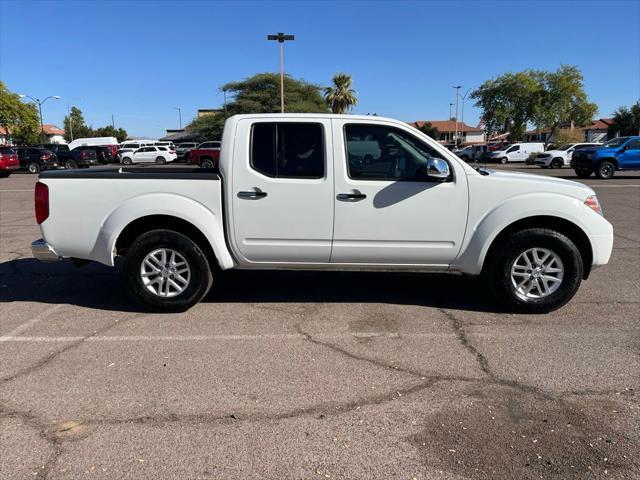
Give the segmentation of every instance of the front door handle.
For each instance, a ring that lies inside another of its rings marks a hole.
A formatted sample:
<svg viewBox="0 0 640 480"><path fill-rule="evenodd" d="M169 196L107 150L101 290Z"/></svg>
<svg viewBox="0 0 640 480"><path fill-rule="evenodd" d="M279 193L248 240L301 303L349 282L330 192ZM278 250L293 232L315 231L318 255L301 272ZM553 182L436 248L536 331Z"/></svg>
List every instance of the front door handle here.
<svg viewBox="0 0 640 480"><path fill-rule="evenodd" d="M355 193L341 193L337 195L337 199L339 200L354 201L358 201L366 198L366 195L359 192Z"/></svg>
<svg viewBox="0 0 640 480"><path fill-rule="evenodd" d="M242 191L238 192L237 197L243 199L258 199L263 198L267 196L267 193L257 189L250 191Z"/></svg>

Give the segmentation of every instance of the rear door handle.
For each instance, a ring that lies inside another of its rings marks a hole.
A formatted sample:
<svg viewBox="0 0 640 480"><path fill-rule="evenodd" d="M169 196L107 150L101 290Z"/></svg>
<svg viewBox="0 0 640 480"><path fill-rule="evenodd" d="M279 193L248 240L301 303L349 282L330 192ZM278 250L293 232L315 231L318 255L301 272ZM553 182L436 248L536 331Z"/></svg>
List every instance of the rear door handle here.
<svg viewBox="0 0 640 480"><path fill-rule="evenodd" d="M366 195L359 192L355 193L341 193L337 195L337 199L340 200L354 201L358 201L366 198Z"/></svg>
<svg viewBox="0 0 640 480"><path fill-rule="evenodd" d="M258 199L263 198L267 196L267 193L262 191L258 189L251 191L241 191L237 193L238 198L245 199Z"/></svg>

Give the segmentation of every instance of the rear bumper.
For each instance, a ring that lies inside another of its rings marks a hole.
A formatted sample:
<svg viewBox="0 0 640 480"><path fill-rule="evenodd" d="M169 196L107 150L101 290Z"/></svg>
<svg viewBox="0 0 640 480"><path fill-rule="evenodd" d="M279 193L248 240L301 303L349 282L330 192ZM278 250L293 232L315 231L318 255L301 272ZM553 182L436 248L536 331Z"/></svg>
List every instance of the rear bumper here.
<svg viewBox="0 0 640 480"><path fill-rule="evenodd" d="M31 243L31 248L32 254L37 260L45 262L57 262L60 258L53 248L43 239L39 239Z"/></svg>

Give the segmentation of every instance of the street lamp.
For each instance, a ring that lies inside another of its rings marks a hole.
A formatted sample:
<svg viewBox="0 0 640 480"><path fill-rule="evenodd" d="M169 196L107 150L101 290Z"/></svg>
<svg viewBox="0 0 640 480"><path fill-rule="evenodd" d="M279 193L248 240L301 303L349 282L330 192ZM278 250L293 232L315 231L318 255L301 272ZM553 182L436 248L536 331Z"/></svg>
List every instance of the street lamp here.
<svg viewBox="0 0 640 480"><path fill-rule="evenodd" d="M283 47L285 41L292 41L295 39L294 35L286 35L280 31L277 35L268 35L266 39L276 41L280 44L280 86L281 108L281 113L284 113L284 51Z"/></svg>
<svg viewBox="0 0 640 480"><path fill-rule="evenodd" d="M39 107L39 111L41 127L41 134L44 133L43 125L42 106L48 99L54 99L59 100L60 96L55 95L46 97L44 100L40 101L40 99L34 98L28 95L20 94L19 93L19 98L28 98L35 102L38 106Z"/></svg>
<svg viewBox="0 0 640 480"><path fill-rule="evenodd" d="M457 86L453 86L452 88L456 89L456 104L455 125L455 142L456 148L458 145L458 110L459 94L459 90L463 87L459 85Z"/></svg>
<svg viewBox="0 0 640 480"><path fill-rule="evenodd" d="M464 121L464 114L465 100L471 89L470 87L462 97L462 105L461 118L463 126L463 129L465 124Z"/></svg>
<svg viewBox="0 0 640 480"><path fill-rule="evenodd" d="M182 129L182 125L181 108L179 107L173 107L178 111L179 115L179 128Z"/></svg>

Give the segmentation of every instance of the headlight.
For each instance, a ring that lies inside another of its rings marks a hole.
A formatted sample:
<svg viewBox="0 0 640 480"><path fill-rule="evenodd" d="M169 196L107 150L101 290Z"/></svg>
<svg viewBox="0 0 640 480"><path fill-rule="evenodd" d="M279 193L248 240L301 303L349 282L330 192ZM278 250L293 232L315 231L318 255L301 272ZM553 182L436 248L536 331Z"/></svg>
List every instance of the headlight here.
<svg viewBox="0 0 640 480"><path fill-rule="evenodd" d="M585 205L593 210L597 213L603 216L603 212L596 195L590 195L584 202Z"/></svg>

